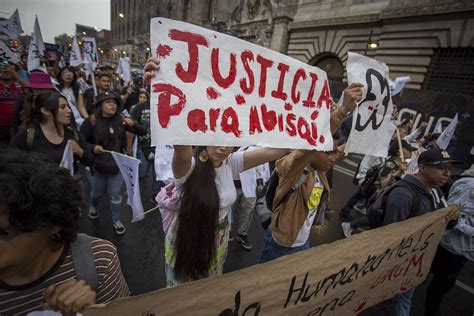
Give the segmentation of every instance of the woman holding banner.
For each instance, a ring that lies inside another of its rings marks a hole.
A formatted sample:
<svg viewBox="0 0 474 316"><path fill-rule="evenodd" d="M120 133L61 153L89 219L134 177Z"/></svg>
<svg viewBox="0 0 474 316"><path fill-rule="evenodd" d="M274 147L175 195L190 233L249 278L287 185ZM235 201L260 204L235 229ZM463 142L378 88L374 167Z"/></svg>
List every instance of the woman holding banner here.
<svg viewBox="0 0 474 316"><path fill-rule="evenodd" d="M166 235L165 242L165 267L167 287L190 281L208 277L214 275L222 274L227 253L230 225L231 208L236 199L236 189L233 179L242 172L268 162L276 160L288 153L288 149L280 149L266 148L245 152L234 152L234 147L214 146L199 146L195 148L191 146L174 146L172 165L177 193L180 197L179 210ZM153 75L153 70L159 70L159 60L151 57L145 67L145 79L150 79Z"/></svg>
<svg viewBox="0 0 474 316"><path fill-rule="evenodd" d="M97 208L101 197L107 192L113 221L113 225L116 235L122 235L125 233L125 228L121 221L121 205L122 199L121 190L123 183L123 178L110 152L113 151L120 153L126 152L126 131L139 135L146 135L146 128L136 123L132 118L122 117L120 107L121 101L119 96L112 92L102 92L97 97L95 113L87 118L81 126L81 131L88 143L92 145L93 157L94 162L91 172L91 189L89 213L88 216L92 219L97 219L99 215Z"/></svg>
<svg viewBox="0 0 474 316"><path fill-rule="evenodd" d="M54 162L58 165L61 163L66 146L69 143L74 156L75 163L80 162L89 166L92 162L92 157L89 147L80 133L76 129L74 119L71 120L71 110L65 97L58 92L54 91L46 91L34 96L30 96L35 100L27 100L26 111L27 127L19 131L12 140L9 147L15 147L21 150L39 152L45 154Z"/></svg>

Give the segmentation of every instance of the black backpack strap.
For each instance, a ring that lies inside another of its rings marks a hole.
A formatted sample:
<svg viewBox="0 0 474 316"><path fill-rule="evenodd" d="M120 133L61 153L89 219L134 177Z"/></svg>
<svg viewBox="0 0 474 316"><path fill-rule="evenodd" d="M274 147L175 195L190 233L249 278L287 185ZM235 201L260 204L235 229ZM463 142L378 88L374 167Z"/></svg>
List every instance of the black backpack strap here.
<svg viewBox="0 0 474 316"><path fill-rule="evenodd" d="M92 251L91 242L92 238L87 235L82 233L78 233L75 241L72 242L70 246L75 270L77 279L86 281L86 282L91 288L91 289L97 293L98 289L98 277L94 257Z"/></svg>
<svg viewBox="0 0 474 316"><path fill-rule="evenodd" d="M30 151L32 147L34 139L35 133L35 129L33 128L27 128L27 132L26 145L27 150Z"/></svg>

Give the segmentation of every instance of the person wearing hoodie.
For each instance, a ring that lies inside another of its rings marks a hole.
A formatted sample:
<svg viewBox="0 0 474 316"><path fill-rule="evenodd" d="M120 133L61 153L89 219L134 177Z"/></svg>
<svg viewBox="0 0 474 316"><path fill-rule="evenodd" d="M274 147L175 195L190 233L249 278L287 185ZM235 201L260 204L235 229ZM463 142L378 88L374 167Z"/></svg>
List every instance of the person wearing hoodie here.
<svg viewBox="0 0 474 316"><path fill-rule="evenodd" d="M419 206L415 216L417 216L443 208L447 207L447 203L439 187L448 181L451 174L451 165L459 162L452 160L446 151L439 149L431 149L422 153L418 158L419 170L418 174L414 175L406 175L402 180L411 187L411 190L405 187L399 186L392 190L387 197L386 208L387 211L384 220L384 225L403 221L409 218L412 204L415 199L412 192L418 194ZM411 300L415 290L416 289L412 288L392 298L392 307L393 315L410 315ZM455 220L459 217L459 212L458 208L453 208L446 217L446 220ZM447 227L451 226L454 222L450 222Z"/></svg>
<svg viewBox="0 0 474 316"><path fill-rule="evenodd" d="M462 178L458 179L452 186L449 193L448 203L453 204L460 205L461 209L461 214L457 224L450 230L446 231L441 240L434 258L430 272L434 275L427 290L425 305L425 315L437 315L444 296L455 284L457 278L465 264L469 261L474 261L474 255L473 251L474 247L474 165L462 174Z"/></svg>

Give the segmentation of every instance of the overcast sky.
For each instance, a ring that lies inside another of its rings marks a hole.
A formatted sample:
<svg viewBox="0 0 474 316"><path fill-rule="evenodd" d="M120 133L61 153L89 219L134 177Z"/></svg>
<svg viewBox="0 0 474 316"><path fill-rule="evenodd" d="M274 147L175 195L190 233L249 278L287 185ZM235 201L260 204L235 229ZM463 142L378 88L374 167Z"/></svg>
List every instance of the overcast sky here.
<svg viewBox="0 0 474 316"><path fill-rule="evenodd" d="M110 0L0 0L0 17L7 18L18 8L23 30L27 34L31 34L34 26L35 15L37 14L44 42L54 43L54 37L60 34L65 33L72 34L75 30L75 23L81 24L93 27L97 27L99 30L104 28L110 30Z"/></svg>

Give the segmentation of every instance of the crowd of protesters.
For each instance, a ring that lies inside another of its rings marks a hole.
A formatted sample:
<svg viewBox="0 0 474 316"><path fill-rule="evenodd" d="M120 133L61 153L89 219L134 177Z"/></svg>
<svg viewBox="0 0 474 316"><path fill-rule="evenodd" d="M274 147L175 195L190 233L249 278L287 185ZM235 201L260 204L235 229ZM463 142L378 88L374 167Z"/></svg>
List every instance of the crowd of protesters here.
<svg viewBox="0 0 474 316"><path fill-rule="evenodd" d="M329 152L266 148L238 148L219 146L175 146L170 167L175 179L167 183L156 180L157 149L151 145L150 126L150 96L146 86L160 68L159 60L151 58L146 65L144 78L135 75L126 86L110 66L98 67L95 73L96 90L82 68L66 66L54 72L33 71L25 76L20 74L23 65L8 64L0 72L0 315L20 314L44 308L45 304L64 313L78 312L88 305L107 302L129 294L114 245L107 241L78 233L78 218L86 214L91 221L107 210L99 208L101 196L106 195L115 233L121 237L126 231L121 216L124 180L110 152L132 155L132 144L137 137L137 157L140 161L140 179L153 178L152 199L160 205L160 196L167 188L178 200L175 206L177 214L167 226L164 247L166 283L167 287L223 273L229 241L236 239L247 251L252 248L247 236L259 196L255 193L270 177L263 172L270 162L279 178L264 226L264 243L258 264L310 248L309 237L313 226L324 223L331 189L330 171L337 162L349 158L343 154L346 129L350 129L350 115L362 97L362 84L352 84L344 90L341 104L331 106L330 129L334 139L334 149ZM435 315L445 294L452 286L465 263L472 259L474 209L472 168L464 172L459 180L450 182L452 165L460 162L450 158L447 151L438 148L436 141L439 134L425 134L426 122L413 131L413 121L408 119L399 124L400 139L395 135L390 145L388 159L369 156L363 157L353 181L359 187L340 212L345 237L372 227L365 213L383 190L388 210L382 225L398 222L453 204L462 204L463 208L454 207L448 216L449 226L438 248L431 272L435 274L426 298L427 315ZM413 288L391 299L394 315L409 315ZM59 165L66 147L70 145L74 158L74 178ZM415 152L419 153L417 170L410 170L407 161ZM88 179L91 189L86 199L81 182ZM230 231L232 218L239 223L237 232ZM352 210L360 211L365 215L354 218Z"/></svg>

